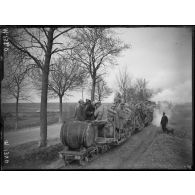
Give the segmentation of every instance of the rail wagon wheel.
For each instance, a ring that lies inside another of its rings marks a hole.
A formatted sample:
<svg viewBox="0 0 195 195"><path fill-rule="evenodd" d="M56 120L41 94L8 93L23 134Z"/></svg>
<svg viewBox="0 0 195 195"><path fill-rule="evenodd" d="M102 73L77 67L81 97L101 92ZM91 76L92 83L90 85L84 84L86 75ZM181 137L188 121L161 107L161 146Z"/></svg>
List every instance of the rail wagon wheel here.
<svg viewBox="0 0 195 195"><path fill-rule="evenodd" d="M95 155L93 151L90 155L90 159L92 160L93 159Z"/></svg>
<svg viewBox="0 0 195 195"><path fill-rule="evenodd" d="M107 152L108 150L108 145L104 145L104 152Z"/></svg>
<svg viewBox="0 0 195 195"><path fill-rule="evenodd" d="M84 166L85 165L85 161L82 159L80 159L79 162L80 166Z"/></svg>
<svg viewBox="0 0 195 195"><path fill-rule="evenodd" d="M97 156L99 151L97 147L95 150L95 153Z"/></svg>
<svg viewBox="0 0 195 195"><path fill-rule="evenodd" d="M111 146L109 145L107 145L107 150L110 150Z"/></svg>
<svg viewBox="0 0 195 195"><path fill-rule="evenodd" d="M65 168L69 163L68 160L64 157L63 156L64 164Z"/></svg>
<svg viewBox="0 0 195 195"><path fill-rule="evenodd" d="M104 146L102 146L99 148L99 152L102 154L104 151Z"/></svg>
<svg viewBox="0 0 195 195"><path fill-rule="evenodd" d="M96 151L96 150L92 152L90 157L92 158L89 160L92 160L96 157L98 153Z"/></svg>
<svg viewBox="0 0 195 195"><path fill-rule="evenodd" d="M97 154L100 153L100 147L98 146L96 150Z"/></svg>
<svg viewBox="0 0 195 195"><path fill-rule="evenodd" d="M100 151L101 154L105 153L105 145L102 145Z"/></svg>
<svg viewBox="0 0 195 195"><path fill-rule="evenodd" d="M105 153L105 145L103 145L102 152L103 153Z"/></svg>
<svg viewBox="0 0 195 195"><path fill-rule="evenodd" d="M86 162L90 161L89 160L87 156L84 158L85 163Z"/></svg>

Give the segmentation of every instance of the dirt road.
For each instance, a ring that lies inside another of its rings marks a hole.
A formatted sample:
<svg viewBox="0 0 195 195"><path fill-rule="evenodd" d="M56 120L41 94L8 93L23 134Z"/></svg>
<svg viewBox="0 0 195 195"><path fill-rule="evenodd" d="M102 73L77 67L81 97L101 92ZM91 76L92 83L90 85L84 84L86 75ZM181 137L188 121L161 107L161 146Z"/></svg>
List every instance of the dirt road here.
<svg viewBox="0 0 195 195"><path fill-rule="evenodd" d="M146 128L142 131L136 134L129 138L126 142L119 146L113 148L107 152L103 154L98 155L94 160L81 167L76 162L71 164L66 167L63 167L63 162L61 159L54 162L45 168L49 168L59 169L57 168L66 169L132 169L136 168L136 164L145 152L149 149L155 138L159 133L159 129L157 127L151 126Z"/></svg>
<svg viewBox="0 0 195 195"><path fill-rule="evenodd" d="M142 131L129 138L125 143L118 147L113 148L113 149L101 156L94 162L89 164L85 167L82 168L93 169L130 169L135 167L136 162L140 160L139 159L146 151L150 146L155 139L155 138L157 134L157 128L152 126L153 127L147 128L146 128Z"/></svg>
<svg viewBox="0 0 195 195"><path fill-rule="evenodd" d="M130 137L126 142L119 146L113 148L107 152L103 154L98 155L93 161L89 162L84 166L79 166L76 162L71 164L66 167L63 166L63 160L58 160L52 163L47 167L43 168L56 169L118 169L173 169L190 169L192 162L192 141L187 138L181 138L177 136L177 131L174 136L165 134L163 134L161 128L151 125L140 132Z"/></svg>
<svg viewBox="0 0 195 195"><path fill-rule="evenodd" d="M25 143L32 141L39 140L40 138L40 127L32 127L34 128L30 128L23 130L15 131L4 133L4 139L7 139L9 143L9 146L14 146ZM60 129L61 125L59 124L48 125L48 139L56 138L59 137L60 133Z"/></svg>

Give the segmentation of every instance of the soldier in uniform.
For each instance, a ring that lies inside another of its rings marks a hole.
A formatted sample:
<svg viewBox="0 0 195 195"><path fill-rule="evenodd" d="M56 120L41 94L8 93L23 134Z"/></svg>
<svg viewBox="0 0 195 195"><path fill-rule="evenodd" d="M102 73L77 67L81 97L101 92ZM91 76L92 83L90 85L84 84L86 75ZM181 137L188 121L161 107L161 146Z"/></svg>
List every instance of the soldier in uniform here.
<svg viewBox="0 0 195 195"><path fill-rule="evenodd" d="M98 120L106 120L107 116L106 118L106 111L104 107L99 100L95 105L96 107L94 114L95 119Z"/></svg>
<svg viewBox="0 0 195 195"><path fill-rule="evenodd" d="M84 105L84 101L83 100L79 100L78 104L75 109L75 112L74 119L80 121L84 121L85 119L85 114Z"/></svg>
<svg viewBox="0 0 195 195"><path fill-rule="evenodd" d="M87 101L85 105L85 112L86 120L93 120L94 118L94 114L95 108L91 102L91 100L87 100Z"/></svg>
<svg viewBox="0 0 195 195"><path fill-rule="evenodd" d="M167 127L166 127L168 123L168 118L165 114L165 112L163 112L163 115L161 119L161 125L163 132L167 132Z"/></svg>
<svg viewBox="0 0 195 195"><path fill-rule="evenodd" d="M119 135L119 139L121 139L121 134L123 131L126 117L125 108L125 103L123 102L121 102L116 111L117 111L117 114L116 127L117 130Z"/></svg>

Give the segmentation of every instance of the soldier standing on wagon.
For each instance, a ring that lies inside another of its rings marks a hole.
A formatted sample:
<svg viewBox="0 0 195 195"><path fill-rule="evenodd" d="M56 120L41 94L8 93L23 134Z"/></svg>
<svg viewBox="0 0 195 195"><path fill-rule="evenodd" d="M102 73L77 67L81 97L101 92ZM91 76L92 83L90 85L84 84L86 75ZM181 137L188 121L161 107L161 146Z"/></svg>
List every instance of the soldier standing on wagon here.
<svg viewBox="0 0 195 195"><path fill-rule="evenodd" d="M117 130L119 135L119 139L121 139L121 133L123 132L126 115L125 110L125 103L123 102L121 102L116 111L117 111L117 114L116 127Z"/></svg>
<svg viewBox="0 0 195 195"><path fill-rule="evenodd" d="M95 119L98 120L106 120L107 116L106 118L106 111L104 107L101 103L100 101L95 104L96 108L94 114Z"/></svg>
<svg viewBox="0 0 195 195"><path fill-rule="evenodd" d="M91 100L87 100L86 104L85 105L85 112L86 120L93 120L94 119L94 115L95 107L92 105Z"/></svg>
<svg viewBox="0 0 195 195"><path fill-rule="evenodd" d="M80 121L84 121L85 119L84 103L84 101L83 100L79 100L78 104L75 109L75 112L74 119Z"/></svg>

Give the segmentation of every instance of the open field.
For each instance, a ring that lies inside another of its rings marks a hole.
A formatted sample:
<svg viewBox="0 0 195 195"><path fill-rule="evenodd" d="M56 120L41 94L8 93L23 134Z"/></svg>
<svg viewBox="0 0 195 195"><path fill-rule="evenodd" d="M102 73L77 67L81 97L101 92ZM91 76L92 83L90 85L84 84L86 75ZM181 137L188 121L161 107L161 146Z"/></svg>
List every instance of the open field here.
<svg viewBox="0 0 195 195"><path fill-rule="evenodd" d="M19 115L18 130L27 128L32 127L40 126L40 104L38 103L22 103L20 104L19 105ZM9 103L7 104L2 104L2 113L4 120L4 127L5 131L7 131L14 130L15 124L15 104L13 103ZM58 122L59 118L59 104L57 103L48 103L48 125L50 125ZM63 106L63 120L68 120L68 119L73 117L74 115L74 108L76 104L74 103L64 103Z"/></svg>
<svg viewBox="0 0 195 195"><path fill-rule="evenodd" d="M9 147L11 163L4 168L9 169L21 169L25 168L29 169L185 169L183 170L190 169L192 164L192 104L186 104L184 105L177 105L174 107L172 116L169 120L169 126L175 129L175 134L171 135L163 134L161 128L153 125L149 126L131 137L123 144L117 147L115 147L106 153L99 155L92 161L81 167L76 162L66 167L63 167L63 161L58 158L58 153L63 147L59 139L59 131L55 131L56 133L50 141L49 139L49 145L43 149L38 149L38 140L13 147Z"/></svg>

